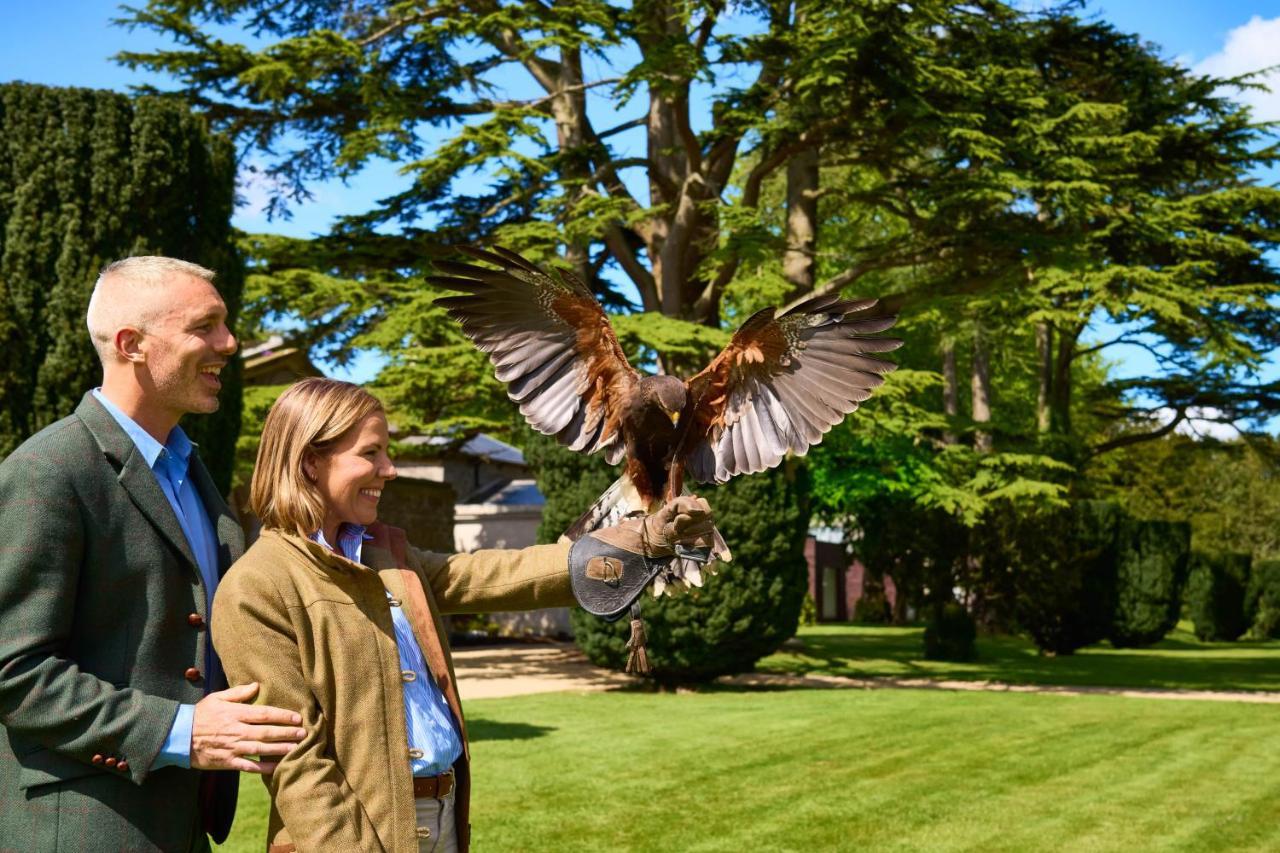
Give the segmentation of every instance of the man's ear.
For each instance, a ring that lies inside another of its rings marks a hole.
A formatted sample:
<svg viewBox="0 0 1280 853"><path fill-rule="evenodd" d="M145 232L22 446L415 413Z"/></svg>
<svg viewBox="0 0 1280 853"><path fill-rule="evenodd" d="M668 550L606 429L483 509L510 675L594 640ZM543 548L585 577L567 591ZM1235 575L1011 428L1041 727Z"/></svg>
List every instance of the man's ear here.
<svg viewBox="0 0 1280 853"><path fill-rule="evenodd" d="M139 364L146 362L146 354L141 345L143 338L143 333L139 330L128 326L117 331L114 338L115 350L122 359Z"/></svg>

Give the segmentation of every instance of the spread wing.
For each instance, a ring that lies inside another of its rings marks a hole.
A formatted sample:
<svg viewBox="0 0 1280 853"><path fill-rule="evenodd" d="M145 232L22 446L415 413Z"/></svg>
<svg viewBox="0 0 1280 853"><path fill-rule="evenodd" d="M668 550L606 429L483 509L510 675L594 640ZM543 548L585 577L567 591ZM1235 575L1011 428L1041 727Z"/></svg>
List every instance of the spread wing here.
<svg viewBox="0 0 1280 853"><path fill-rule="evenodd" d="M705 369L686 383L693 408L691 429L683 446L686 472L698 482L723 482L738 474L760 472L776 465L788 450L803 456L824 434L867 399L896 365L874 356L898 348L900 340L870 336L890 328L897 318L866 316L876 300L842 300L833 294L812 299L775 318L772 307L755 314L740 327L724 350Z"/></svg>
<svg viewBox="0 0 1280 853"><path fill-rule="evenodd" d="M510 250L496 248L491 252L464 246L463 253L500 269L450 262L436 262L435 267L444 274L427 278L434 285L466 294L436 298L435 303L444 306L478 348L489 355L498 379L507 384L508 393L530 425L572 450L589 453L604 449L611 465L620 460L625 450L619 428L627 401L638 385L639 374L629 365L604 312L592 293L577 277L562 271L545 272Z"/></svg>

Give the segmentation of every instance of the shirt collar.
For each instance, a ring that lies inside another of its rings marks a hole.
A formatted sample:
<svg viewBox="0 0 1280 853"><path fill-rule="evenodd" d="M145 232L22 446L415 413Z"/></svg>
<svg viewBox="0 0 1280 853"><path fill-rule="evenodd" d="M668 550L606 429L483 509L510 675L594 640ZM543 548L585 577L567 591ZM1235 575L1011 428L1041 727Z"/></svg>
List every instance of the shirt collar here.
<svg viewBox="0 0 1280 853"><path fill-rule="evenodd" d="M92 394L112 416L131 439L147 463L148 467L154 468L162 453L166 451L185 466L188 461L194 445L179 425L173 428L163 445L113 403L101 392L101 388L94 388Z"/></svg>
<svg viewBox="0 0 1280 853"><path fill-rule="evenodd" d="M344 522L339 527L337 537L339 545L336 549L327 541L322 530L318 530L309 538L331 551L335 551L353 562L361 563L363 542L374 538L368 533L365 526L357 524Z"/></svg>

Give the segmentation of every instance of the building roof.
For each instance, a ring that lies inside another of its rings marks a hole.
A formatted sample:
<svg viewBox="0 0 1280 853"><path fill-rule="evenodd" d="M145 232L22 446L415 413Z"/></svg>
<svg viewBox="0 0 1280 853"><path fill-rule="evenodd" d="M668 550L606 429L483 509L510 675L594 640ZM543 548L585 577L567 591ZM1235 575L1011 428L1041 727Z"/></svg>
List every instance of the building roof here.
<svg viewBox="0 0 1280 853"><path fill-rule="evenodd" d="M399 444L428 448L439 451L452 450L466 456L471 456L495 462L525 466L524 454L517 448L483 433L478 433L460 445L456 445L456 439L448 436L413 435L397 440Z"/></svg>
<svg viewBox="0 0 1280 853"><path fill-rule="evenodd" d="M486 504L498 506L543 506L546 500L533 479L522 479L508 480L502 479L490 483L459 501L459 504Z"/></svg>

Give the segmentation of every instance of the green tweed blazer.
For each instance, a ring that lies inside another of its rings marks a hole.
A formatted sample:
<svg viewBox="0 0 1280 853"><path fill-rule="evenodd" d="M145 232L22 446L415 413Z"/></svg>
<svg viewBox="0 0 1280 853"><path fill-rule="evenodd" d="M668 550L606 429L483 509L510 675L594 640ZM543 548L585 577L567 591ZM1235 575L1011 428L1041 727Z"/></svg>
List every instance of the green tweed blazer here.
<svg viewBox="0 0 1280 853"><path fill-rule="evenodd" d="M175 767L149 770L166 737L180 703L197 703L206 692L203 673L208 638L205 585L175 513L133 441L91 394L86 395L74 414L37 433L0 464L0 851L199 850L207 847L205 828L224 836L234 812L235 773L208 774ZM221 574L244 551L241 529L195 453L189 473L216 530Z"/></svg>

